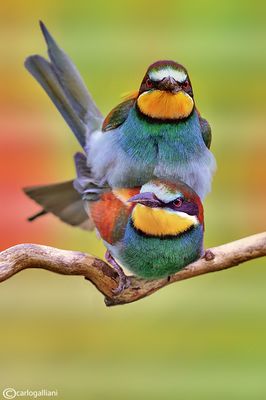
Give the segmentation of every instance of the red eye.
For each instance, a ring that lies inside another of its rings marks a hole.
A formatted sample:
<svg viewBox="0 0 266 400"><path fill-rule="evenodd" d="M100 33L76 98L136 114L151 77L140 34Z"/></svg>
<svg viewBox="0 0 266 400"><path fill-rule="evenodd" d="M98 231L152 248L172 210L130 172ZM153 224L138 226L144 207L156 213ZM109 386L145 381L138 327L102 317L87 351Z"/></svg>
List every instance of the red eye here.
<svg viewBox="0 0 266 400"><path fill-rule="evenodd" d="M152 81L148 78L146 81L146 86L149 88L151 88L153 85Z"/></svg>
<svg viewBox="0 0 266 400"><path fill-rule="evenodd" d="M183 88L186 89L190 87L188 86L190 86L188 81L185 81L182 85Z"/></svg>
<svg viewBox="0 0 266 400"><path fill-rule="evenodd" d="M177 198L177 199L173 201L173 205L178 208L182 206L181 205L183 204L183 199L181 198Z"/></svg>

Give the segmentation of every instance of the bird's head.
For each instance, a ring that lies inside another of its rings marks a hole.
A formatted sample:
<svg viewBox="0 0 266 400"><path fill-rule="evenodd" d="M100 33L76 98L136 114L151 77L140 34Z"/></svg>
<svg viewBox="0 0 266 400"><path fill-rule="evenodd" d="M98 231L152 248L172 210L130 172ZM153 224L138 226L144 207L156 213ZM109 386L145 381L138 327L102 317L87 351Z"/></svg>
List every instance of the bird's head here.
<svg viewBox="0 0 266 400"><path fill-rule="evenodd" d="M155 180L143 185L139 193L129 199L128 202L135 204L132 211L131 220L134 228L146 235L159 237L172 236L174 237L187 231L200 224L203 226L204 222L203 211L203 207L199 196L188 186L181 182L175 184L165 181L159 181Z"/></svg>
<svg viewBox="0 0 266 400"><path fill-rule="evenodd" d="M148 69L141 84L137 101L138 109L145 115L152 118L164 120L178 120L187 118L191 114L194 107L193 93L191 83L186 69L181 65L173 61L158 61L151 65Z"/></svg>

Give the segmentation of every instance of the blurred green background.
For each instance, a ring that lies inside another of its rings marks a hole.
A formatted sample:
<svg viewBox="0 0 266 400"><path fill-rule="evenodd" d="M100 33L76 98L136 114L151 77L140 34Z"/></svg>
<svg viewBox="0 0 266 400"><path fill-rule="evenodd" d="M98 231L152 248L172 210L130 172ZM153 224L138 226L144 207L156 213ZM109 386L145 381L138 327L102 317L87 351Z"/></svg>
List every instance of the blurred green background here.
<svg viewBox="0 0 266 400"><path fill-rule="evenodd" d="M266 173L265 96L266 42L265 3L261 1L202 1L178 2L173 0L157 1L49 1L2 2L0 13L0 71L1 75L0 152L0 223L1 249L18 243L35 242L62 248L81 250L103 257L103 247L94 235L66 226L51 216L32 224L26 223L26 217L39 208L22 194L21 187L33 184L54 182L72 178L74 174L72 155L79 148L72 134L48 98L23 67L24 56L34 53L46 54L37 21L42 19L61 45L76 63L101 110L106 113L120 101L120 95L138 87L148 65L160 58L174 59L184 64L189 69L198 108L210 122L213 130L213 151L217 159L218 169L214 179L213 190L205 203L206 227L206 246L212 246L265 230ZM242 399L266 399L266 281L265 258L244 264L238 268L177 283L142 301L129 305L107 309L100 294L87 282L79 277L61 277L45 271L27 270L0 285L1 328L0 333L0 398L3 387L58 390L60 399L189 399Z"/></svg>

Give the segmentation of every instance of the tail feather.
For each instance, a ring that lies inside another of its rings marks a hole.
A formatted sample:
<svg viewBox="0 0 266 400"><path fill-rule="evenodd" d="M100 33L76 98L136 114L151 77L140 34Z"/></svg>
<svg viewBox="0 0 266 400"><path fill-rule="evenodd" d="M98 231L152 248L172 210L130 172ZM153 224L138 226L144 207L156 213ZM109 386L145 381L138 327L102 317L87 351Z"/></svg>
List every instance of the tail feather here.
<svg viewBox="0 0 266 400"><path fill-rule="evenodd" d="M100 129L103 119L103 117L93 100L86 87L76 67L70 59L61 48L60 49L50 34L44 24L40 22L41 29L48 47L49 62L39 55L34 55L27 58L25 62L25 66L28 70L42 86L72 130L83 148L85 147L86 139L86 135L97 129Z"/></svg>
<svg viewBox="0 0 266 400"><path fill-rule="evenodd" d="M47 210L46 212L44 209L42 210L39 212L38 212L35 214L29 217L28 216L28 221L31 222L40 217L47 214Z"/></svg>
<svg viewBox="0 0 266 400"><path fill-rule="evenodd" d="M70 103L53 69L51 64L42 57L38 55L34 55L27 58L25 62L25 66L27 69L35 78L43 88L51 99L69 126L74 133L79 142L82 147L85 147L86 137L86 128L85 124L81 121L73 108Z"/></svg>
<svg viewBox="0 0 266 400"><path fill-rule="evenodd" d="M75 189L73 185L73 181L68 181L66 182L50 185L29 187L23 189L26 195L33 199L38 204L42 206L43 210L28 219L31 221L47 213L52 213L64 222L73 226L78 226L83 229L88 230L94 229L93 223L90 219L84 208L84 204L81 196Z"/></svg>

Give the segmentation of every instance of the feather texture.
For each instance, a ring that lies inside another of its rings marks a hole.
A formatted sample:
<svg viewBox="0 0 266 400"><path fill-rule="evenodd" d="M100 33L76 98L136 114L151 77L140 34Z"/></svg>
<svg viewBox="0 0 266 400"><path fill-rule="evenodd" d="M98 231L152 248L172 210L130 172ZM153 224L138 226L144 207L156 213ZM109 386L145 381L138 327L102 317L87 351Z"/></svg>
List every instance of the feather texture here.
<svg viewBox="0 0 266 400"><path fill-rule="evenodd" d="M144 93L140 95L137 101L138 106L142 112L150 117L159 119L164 120L177 120L182 119L187 117L191 114L194 104L193 99L189 95L182 91L175 94L169 92L158 90L152 90Z"/></svg>
<svg viewBox="0 0 266 400"><path fill-rule="evenodd" d="M177 70L180 77L181 72L189 79L186 70L181 65L171 61L160 61L150 66L146 74L139 90L112 110L103 122L103 117L95 104L74 64L66 54L57 44L44 25L40 23L41 27L48 49L49 61L38 55L30 56L25 63L26 67L30 72L43 87L71 128L85 151L84 156L76 158L76 163L78 175L74 182L75 189L87 200L96 200L103 190L108 191L110 187L138 187L154 178L165 179L174 182L182 180L194 189L199 195L203 199L210 190L212 177L216 166L214 157L209 150L211 139L211 131L207 121L201 118L194 106L192 89L186 94L182 92L175 94L162 90L154 90L144 94L149 71L156 71L156 77L161 69L168 74L168 68ZM176 121L177 117L184 118ZM148 101L153 97L153 102ZM140 110L147 114L146 117Z"/></svg>
<svg viewBox="0 0 266 400"><path fill-rule="evenodd" d="M28 187L24 189L25 194L35 201L35 202L43 207L44 212L42 211L40 216L48 213L52 213L64 222L73 226L77 226L86 230L91 230L94 228L94 224L89 220L88 215L85 211L83 202L81 196L73 187L73 180L61 183L48 185Z"/></svg>
<svg viewBox="0 0 266 400"><path fill-rule="evenodd" d="M130 110L134 105L136 100L134 97L130 97L118 105L108 114L103 123L102 128L103 132L105 132L116 128L123 124L123 123L127 118Z"/></svg>
<svg viewBox="0 0 266 400"><path fill-rule="evenodd" d="M177 123L164 121L152 121L142 116L134 106L130 110L127 118L121 126L105 133L95 132L91 137L86 150L93 175L97 181L106 182L112 187L131 187L140 186L153 178L166 179L175 182L181 180L193 188L202 200L210 190L212 176L216 167L215 159L204 143L199 118L195 109L190 117Z"/></svg>
<svg viewBox="0 0 266 400"><path fill-rule="evenodd" d="M100 200L93 202L88 202L88 209L98 231L106 246L117 261L137 275L148 279L163 278L183 268L189 263L200 257L203 252L203 238L204 226L202 205L198 196L185 184L179 182L175 187L176 196L182 195L185 202L193 204L194 214L189 216L185 211L169 210L167 205L158 206L159 208L146 204L127 203L128 195L136 200L136 194L143 193L142 188L117 190L102 194ZM145 194L152 194L158 199L157 195L159 186L165 185L165 190L169 189L169 183L161 181L155 181L148 184L152 191L148 193L144 190ZM142 230L144 224L148 231ZM180 210L185 206L180 205ZM171 184L170 189L174 190ZM141 197L137 196L140 201Z"/></svg>
<svg viewBox="0 0 266 400"><path fill-rule="evenodd" d="M115 255L118 261L136 275L148 279L154 279L167 277L172 274L183 268L203 255L203 227L199 225L176 237L156 237L152 238L143 236L140 232L135 230L129 222L127 226L123 242L116 246L109 246L110 251Z"/></svg>
<svg viewBox="0 0 266 400"><path fill-rule="evenodd" d="M58 109L74 133L82 147L85 147L86 135L91 132L100 128L103 120L102 115L96 106L83 81L77 69L71 60L57 44L48 31L44 24L40 21L40 25L47 45L50 62L46 61L43 57L36 55L28 57L25 62L25 66L29 71L41 85Z"/></svg>
<svg viewBox="0 0 266 400"><path fill-rule="evenodd" d="M112 192L102 194L99 200L95 202L88 202L88 207L91 217L95 224L97 230L104 241L112 245L113 245L123 238L125 231L133 206L125 201L139 192L139 188L133 188L126 191L122 189L121 192L119 190Z"/></svg>

